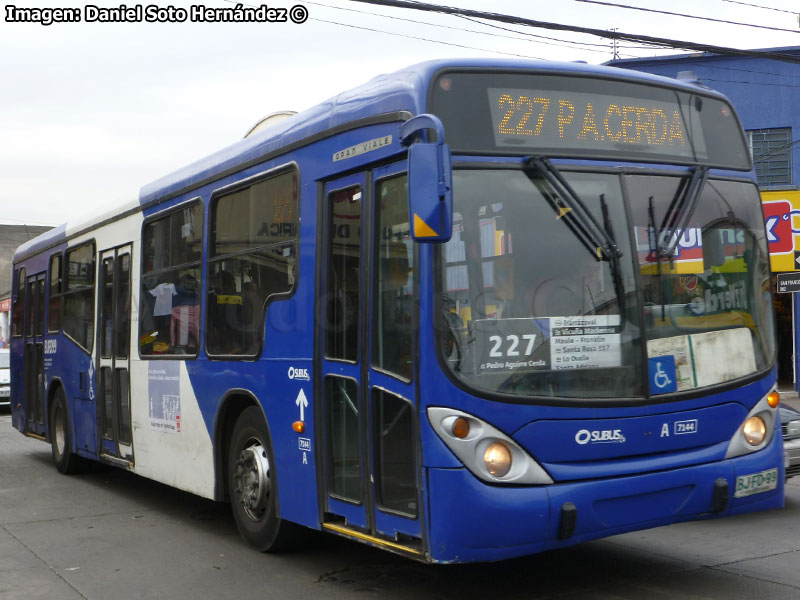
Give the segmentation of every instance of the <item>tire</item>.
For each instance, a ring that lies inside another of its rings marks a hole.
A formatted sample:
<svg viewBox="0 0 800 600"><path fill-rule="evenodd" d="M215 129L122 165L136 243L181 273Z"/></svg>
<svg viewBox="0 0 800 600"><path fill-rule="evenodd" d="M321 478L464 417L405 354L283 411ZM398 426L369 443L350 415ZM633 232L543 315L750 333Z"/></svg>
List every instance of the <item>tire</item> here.
<svg viewBox="0 0 800 600"><path fill-rule="evenodd" d="M85 464L81 458L72 452L72 446L68 415L65 396L62 388L57 388L50 408L49 421L49 427L52 454L57 470L63 474L73 474L81 472Z"/></svg>
<svg viewBox="0 0 800 600"><path fill-rule="evenodd" d="M236 421L227 455L227 484L234 518L241 536L249 545L262 552L285 550L295 546L301 538L301 527L279 519L276 472L270 436L262 414L258 407L252 406L245 409Z"/></svg>

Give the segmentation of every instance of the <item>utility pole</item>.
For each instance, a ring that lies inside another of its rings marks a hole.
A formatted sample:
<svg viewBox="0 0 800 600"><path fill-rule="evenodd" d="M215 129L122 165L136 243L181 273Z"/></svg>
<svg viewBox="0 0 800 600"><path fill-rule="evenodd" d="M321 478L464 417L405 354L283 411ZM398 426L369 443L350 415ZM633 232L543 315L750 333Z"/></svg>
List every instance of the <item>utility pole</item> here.
<svg viewBox="0 0 800 600"><path fill-rule="evenodd" d="M617 38L612 38L612 60L616 60L620 59L618 48L618 42ZM619 28L613 28L609 30L616 33Z"/></svg>

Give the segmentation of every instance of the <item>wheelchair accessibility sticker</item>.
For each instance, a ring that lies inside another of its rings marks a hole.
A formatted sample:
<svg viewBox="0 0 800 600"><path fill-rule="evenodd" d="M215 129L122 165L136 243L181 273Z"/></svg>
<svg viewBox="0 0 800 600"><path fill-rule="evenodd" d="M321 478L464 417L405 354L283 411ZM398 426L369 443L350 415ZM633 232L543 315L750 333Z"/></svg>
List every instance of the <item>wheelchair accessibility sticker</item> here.
<svg viewBox="0 0 800 600"><path fill-rule="evenodd" d="M678 386L675 357L672 355L656 357L648 359L650 390L652 395L669 393L677 391Z"/></svg>

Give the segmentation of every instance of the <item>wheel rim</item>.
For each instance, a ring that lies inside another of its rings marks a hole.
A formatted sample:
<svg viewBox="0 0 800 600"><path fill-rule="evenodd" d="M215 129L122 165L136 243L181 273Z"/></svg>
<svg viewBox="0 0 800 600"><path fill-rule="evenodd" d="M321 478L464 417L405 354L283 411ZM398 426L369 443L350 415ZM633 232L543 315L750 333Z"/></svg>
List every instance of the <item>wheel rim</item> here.
<svg viewBox="0 0 800 600"><path fill-rule="evenodd" d="M240 453L235 465L235 486L239 501L244 512L249 518L256 521L262 519L267 510L271 491L270 466L266 451L259 440L254 439L249 441Z"/></svg>
<svg viewBox="0 0 800 600"><path fill-rule="evenodd" d="M66 432L63 412L60 410L56 410L54 433L56 450L59 456L63 456L65 451L66 443Z"/></svg>

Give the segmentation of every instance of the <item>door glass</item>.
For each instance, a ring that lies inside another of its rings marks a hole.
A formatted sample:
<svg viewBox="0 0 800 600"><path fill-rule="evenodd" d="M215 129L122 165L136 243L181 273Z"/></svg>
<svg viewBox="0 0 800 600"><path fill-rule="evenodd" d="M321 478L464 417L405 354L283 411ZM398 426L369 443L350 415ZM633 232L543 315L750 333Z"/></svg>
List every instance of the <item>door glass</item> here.
<svg viewBox="0 0 800 600"><path fill-rule="evenodd" d="M328 268L325 328L325 350L328 358L356 361L358 357L358 337L361 237L361 218L362 196L361 188L359 186L335 192L329 196L330 228L328 244Z"/></svg>
<svg viewBox="0 0 800 600"><path fill-rule="evenodd" d="M35 292L36 294L35 281L29 281L28 286L27 301L28 303L26 329L26 337L33 337L34 325L35 318L34 311L36 303Z"/></svg>
<svg viewBox="0 0 800 600"><path fill-rule="evenodd" d="M358 386L354 380L328 376L325 381L326 392L325 396L328 402L329 428L330 491L332 495L354 502L360 502L362 498L361 479L361 454L359 430Z"/></svg>
<svg viewBox="0 0 800 600"><path fill-rule="evenodd" d="M117 396L119 399L119 442L127 444L131 444L131 426L130 413L129 390L129 381L127 369L116 369L116 374Z"/></svg>
<svg viewBox="0 0 800 600"><path fill-rule="evenodd" d="M407 175L381 180L376 187L376 217L373 334L372 361L374 367L411 380L413 372L414 295L414 256L415 246L410 236L407 195Z"/></svg>
<svg viewBox="0 0 800 600"><path fill-rule="evenodd" d="M108 439L113 439L114 430L113 421L113 394L112 371L110 367L104 367L100 369L100 388L102 395L104 437Z"/></svg>
<svg viewBox="0 0 800 600"><path fill-rule="evenodd" d="M100 349L102 358L110 358L111 354L113 326L113 258L106 258L102 262L99 285L101 294L100 305L99 325L100 329Z"/></svg>
<svg viewBox="0 0 800 600"><path fill-rule="evenodd" d="M116 357L121 358L127 358L129 354L130 340L130 254L123 254L117 257L118 269L118 283L115 291L116 295L115 302L116 309L115 326L116 335L115 352Z"/></svg>
<svg viewBox="0 0 800 600"><path fill-rule="evenodd" d="M415 469L415 449L412 405L404 399L374 387L372 394L374 417L377 431L375 431L377 474L376 482L379 506L387 510L402 513L413 517L417 516L417 493Z"/></svg>
<svg viewBox="0 0 800 600"><path fill-rule="evenodd" d="M35 335L40 336L44 335L44 320L45 298L44 292L45 280L42 278L36 282L36 296L35 319Z"/></svg>

